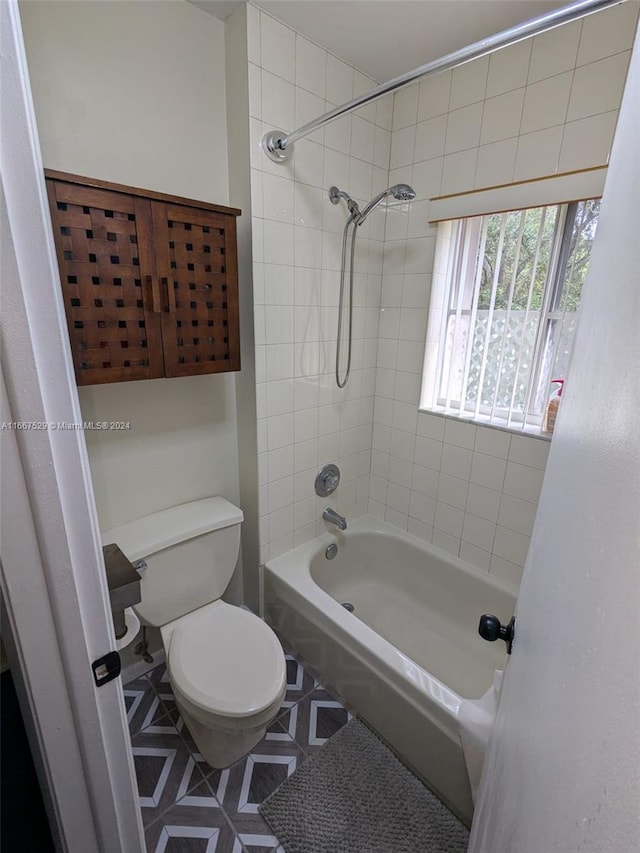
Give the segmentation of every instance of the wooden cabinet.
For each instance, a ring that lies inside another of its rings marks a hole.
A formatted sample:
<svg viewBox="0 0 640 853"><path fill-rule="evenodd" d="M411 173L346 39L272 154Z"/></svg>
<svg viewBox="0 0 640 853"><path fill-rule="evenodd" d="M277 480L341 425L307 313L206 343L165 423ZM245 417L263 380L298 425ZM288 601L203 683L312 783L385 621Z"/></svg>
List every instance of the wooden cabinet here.
<svg viewBox="0 0 640 853"><path fill-rule="evenodd" d="M236 221L239 210L46 170L46 179L65 308L78 385L211 373L240 370Z"/></svg>

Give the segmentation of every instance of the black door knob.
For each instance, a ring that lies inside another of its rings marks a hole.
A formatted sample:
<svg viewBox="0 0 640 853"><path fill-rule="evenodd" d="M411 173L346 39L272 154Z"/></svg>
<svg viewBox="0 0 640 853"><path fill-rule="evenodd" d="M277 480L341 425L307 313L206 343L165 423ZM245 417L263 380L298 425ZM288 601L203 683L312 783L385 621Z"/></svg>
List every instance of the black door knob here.
<svg viewBox="0 0 640 853"><path fill-rule="evenodd" d="M486 640L492 642L500 639L504 640L507 645L507 653L511 654L515 630L515 617L513 617L507 625L502 625L497 617L491 614L484 614L480 619L478 630L481 637Z"/></svg>

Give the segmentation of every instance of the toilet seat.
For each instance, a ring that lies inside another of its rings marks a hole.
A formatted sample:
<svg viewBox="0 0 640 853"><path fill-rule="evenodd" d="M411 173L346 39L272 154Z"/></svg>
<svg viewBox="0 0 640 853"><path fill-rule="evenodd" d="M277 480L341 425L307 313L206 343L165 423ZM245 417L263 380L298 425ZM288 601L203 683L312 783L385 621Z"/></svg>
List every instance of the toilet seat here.
<svg viewBox="0 0 640 853"><path fill-rule="evenodd" d="M181 694L194 711L198 709L206 714L239 720L263 715L263 711L274 713L285 689L286 671L283 651L277 638L269 626L252 613L218 600L174 621L162 629L166 647L168 641L168 660L170 676L177 694Z"/></svg>

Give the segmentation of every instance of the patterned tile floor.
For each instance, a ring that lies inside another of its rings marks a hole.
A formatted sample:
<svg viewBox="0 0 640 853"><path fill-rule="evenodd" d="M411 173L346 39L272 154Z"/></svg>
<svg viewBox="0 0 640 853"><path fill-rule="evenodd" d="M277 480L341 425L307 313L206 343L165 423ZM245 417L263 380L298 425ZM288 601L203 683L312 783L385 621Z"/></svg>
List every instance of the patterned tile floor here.
<svg viewBox="0 0 640 853"><path fill-rule="evenodd" d="M202 758L178 712L164 663L125 685L124 689L148 853L283 853L283 849L258 812L258 805L295 770L306 757L318 749L351 718L340 701L291 655L287 653L287 691L280 711L261 742L246 756L225 770L212 769Z"/></svg>

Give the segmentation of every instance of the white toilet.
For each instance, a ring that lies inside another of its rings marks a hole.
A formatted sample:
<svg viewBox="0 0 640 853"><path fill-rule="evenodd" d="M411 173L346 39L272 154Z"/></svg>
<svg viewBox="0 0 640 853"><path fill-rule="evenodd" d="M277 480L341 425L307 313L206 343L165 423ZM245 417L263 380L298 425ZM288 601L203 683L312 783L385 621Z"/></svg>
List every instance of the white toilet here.
<svg viewBox="0 0 640 853"><path fill-rule="evenodd" d="M243 512L222 497L211 497L171 508L103 532L103 544L115 542L132 562L145 559L148 567L141 572L141 602L134 609L143 624L160 628L166 655L168 672L178 707L202 755L211 766L221 768L233 763L260 741L284 699L286 683L285 659L280 643L269 626L252 613L220 600L236 568Z"/></svg>

